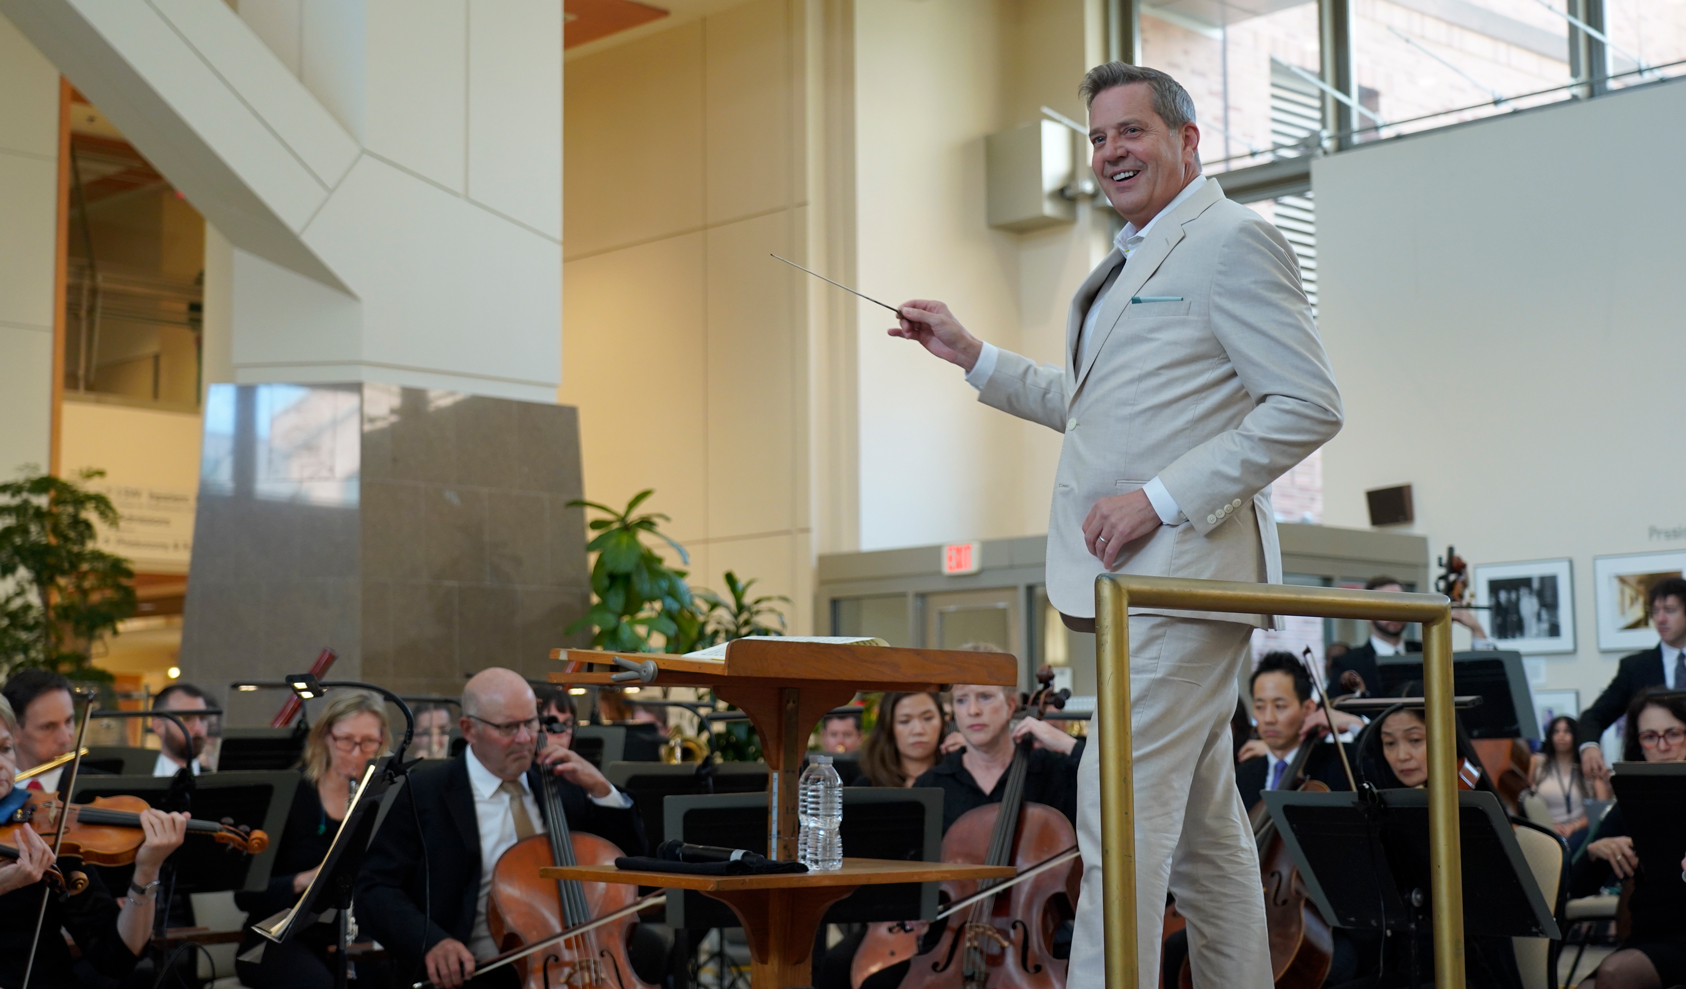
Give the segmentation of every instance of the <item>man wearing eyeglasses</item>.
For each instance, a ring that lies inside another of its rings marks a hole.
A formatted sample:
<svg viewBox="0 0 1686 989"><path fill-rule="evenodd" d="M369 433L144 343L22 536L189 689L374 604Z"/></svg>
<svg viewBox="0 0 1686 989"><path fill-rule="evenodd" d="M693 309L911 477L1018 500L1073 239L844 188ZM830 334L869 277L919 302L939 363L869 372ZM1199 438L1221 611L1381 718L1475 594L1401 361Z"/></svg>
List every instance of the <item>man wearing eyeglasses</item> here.
<svg viewBox="0 0 1686 989"><path fill-rule="evenodd" d="M358 919L363 928L395 956L399 978L407 983L423 976L441 989L466 985L502 985L495 977L470 980L475 965L499 953L487 927L486 906L493 868L501 855L521 839L545 833L543 810L537 796L542 771L560 776L563 806L569 829L599 835L633 856L644 852L644 835L629 798L614 788L590 762L562 745L541 745L542 728L534 692L523 677L508 669L490 668L474 676L464 688L459 728L469 744L460 757L412 772L374 842L357 886ZM493 973L513 977L513 968Z"/></svg>
<svg viewBox="0 0 1686 989"><path fill-rule="evenodd" d="M181 729L168 718L152 718L149 727L160 739L162 744L152 775L156 777L175 776L185 765L195 777L203 771L199 760L207 744L208 730L207 718L192 713L211 707L207 693L193 684L179 682L168 685L153 698L152 710L175 713L189 733L184 739Z"/></svg>

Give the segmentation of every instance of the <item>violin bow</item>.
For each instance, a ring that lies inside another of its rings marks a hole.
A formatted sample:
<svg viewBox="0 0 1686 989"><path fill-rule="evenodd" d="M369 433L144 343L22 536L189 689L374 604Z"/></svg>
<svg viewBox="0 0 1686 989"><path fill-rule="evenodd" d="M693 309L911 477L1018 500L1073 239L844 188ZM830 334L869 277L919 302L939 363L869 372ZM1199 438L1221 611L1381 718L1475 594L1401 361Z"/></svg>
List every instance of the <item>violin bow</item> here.
<svg viewBox="0 0 1686 989"><path fill-rule="evenodd" d="M1321 678L1317 676L1311 664L1312 652L1308 645L1299 658L1320 697L1320 702L1328 723L1328 728L1339 756L1350 787L1355 793L1359 790L1344 745L1340 742L1339 733L1335 730L1332 719L1335 711L1329 701L1326 689Z"/></svg>
<svg viewBox="0 0 1686 989"><path fill-rule="evenodd" d="M86 750L85 743L95 695L91 692L85 694L83 716L73 748L74 756L70 763L68 783L62 788L66 798L60 802L58 819L52 844L53 862L57 863L61 849L69 812L69 798L73 795L83 754ZM48 884L43 883L42 895L24 977L20 989L28 989L44 921L44 916L51 890Z"/></svg>

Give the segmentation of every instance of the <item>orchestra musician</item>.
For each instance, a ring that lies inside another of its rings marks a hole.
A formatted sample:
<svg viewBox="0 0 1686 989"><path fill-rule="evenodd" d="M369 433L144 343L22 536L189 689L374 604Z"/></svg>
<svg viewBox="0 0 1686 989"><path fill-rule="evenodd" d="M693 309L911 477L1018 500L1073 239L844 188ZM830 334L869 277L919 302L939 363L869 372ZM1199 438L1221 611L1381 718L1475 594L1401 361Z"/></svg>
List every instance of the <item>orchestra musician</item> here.
<svg viewBox="0 0 1686 989"><path fill-rule="evenodd" d="M1595 701L1580 714L1582 772L1588 779L1607 779L1609 771L1602 756L1599 742L1606 729L1625 712L1634 698L1648 688L1670 686L1675 690L1686 690L1686 578L1672 577L1653 584L1646 595L1651 623L1659 637L1658 646L1622 658L1615 677Z"/></svg>
<svg viewBox="0 0 1686 989"><path fill-rule="evenodd" d="M1359 754L1359 763L1367 780L1381 790L1424 787L1428 776L1426 721L1421 707L1411 706L1392 711L1370 729L1369 737ZM1340 984L1340 989L1387 989L1409 985L1410 952L1415 951L1425 967L1432 956L1432 918L1424 915L1414 945L1409 935L1394 933L1377 943L1367 939L1353 938L1361 955L1356 960L1356 971L1382 974L1367 975ZM1465 941L1465 984L1472 989L1521 989L1522 984L1510 938L1468 935ZM1420 683L1406 686L1406 692L1421 696ZM1483 773L1477 788L1492 790Z"/></svg>
<svg viewBox="0 0 1686 989"><path fill-rule="evenodd" d="M828 714L822 719L819 742L820 751L836 755L853 755L859 752L863 739L861 717L857 712L844 714Z"/></svg>
<svg viewBox="0 0 1686 989"><path fill-rule="evenodd" d="M174 712L187 729L188 735L184 740L181 730L169 718L152 718L149 729L161 740L161 749L151 774L156 777L174 776L185 764L196 777L202 770L199 760L207 744L208 719L190 712L207 710L212 706L206 693L192 683L179 682L170 684L153 697L152 710Z"/></svg>
<svg viewBox="0 0 1686 989"><path fill-rule="evenodd" d="M1632 925L1628 936L1581 985L1585 989L1658 989L1686 984L1686 861L1682 861L1682 872L1653 875L1641 869L1620 801L1598 824L1595 839L1588 843L1571 880L1571 896L1591 895L1607 884L1632 878L1633 887L1628 906ZM1655 688L1640 694L1629 707L1623 759L1635 762L1686 762L1686 696L1662 694Z"/></svg>
<svg viewBox="0 0 1686 989"><path fill-rule="evenodd" d="M940 694L933 692L886 692L881 698L873 730L861 745L859 760L860 774L852 785L884 787L912 787L917 779L936 765L945 722Z"/></svg>
<svg viewBox="0 0 1686 989"><path fill-rule="evenodd" d="M1327 659L1327 680L1332 694L1338 695L1342 675L1348 671L1356 672L1371 692L1380 689L1378 658L1421 652L1421 642L1403 638L1409 623L1386 620L1370 620L1371 633L1367 641L1337 654L1331 650ZM1472 611L1464 608L1453 608L1451 614L1451 620L1471 630L1471 650L1498 649ZM1365 589L1387 592L1403 592L1403 586L1397 578L1378 574L1365 583Z"/></svg>
<svg viewBox="0 0 1686 989"><path fill-rule="evenodd" d="M493 868L500 855L521 839L542 832L545 823L534 793L537 771L557 772L563 782L563 806L570 829L596 834L618 845L628 856L644 853L643 831L629 798L611 785L586 759L566 747L539 744L541 724L534 692L523 677L508 669L489 668L473 676L464 687L459 728L468 745L458 758L412 770L374 840L356 888L359 924L393 955L395 976L406 984L423 976L441 989L452 989L470 982L476 963L498 954L487 924L486 906ZM475 986L514 985L518 976L512 966L471 981Z"/></svg>
<svg viewBox="0 0 1686 989"><path fill-rule="evenodd" d="M1077 816L1077 770L1085 742L1037 718L1024 718L1016 726L1011 722L1016 706L1011 688L995 685L955 684L951 693L953 716L965 743L964 749L949 754L913 782L914 787L937 787L943 791L943 832L969 810L1002 800L1006 774L1014 756L1016 742L1029 735L1038 746L1031 754L1026 774L1025 801L1045 804L1059 810L1075 823Z"/></svg>
<svg viewBox="0 0 1686 989"><path fill-rule="evenodd" d="M1548 724L1543 751L1533 754L1529 783L1546 804L1552 816L1553 827L1568 844L1571 852L1578 851L1586 836L1589 824L1585 806L1586 800L1609 800L1613 796L1607 779L1586 777L1583 773L1579 758L1579 727L1575 718L1559 714Z"/></svg>
<svg viewBox="0 0 1686 989"><path fill-rule="evenodd" d="M1318 710L1310 675L1293 653L1275 650L1262 657L1251 678L1252 710L1263 752L1250 756L1250 746L1242 749L1244 758L1237 767L1236 780L1245 806L1254 807L1263 791L1294 785L1287 772L1302 746L1312 745L1302 770L1305 777L1325 783L1331 790L1351 789L1334 744L1309 736L1303 730L1309 717Z"/></svg>
<svg viewBox="0 0 1686 989"><path fill-rule="evenodd" d="M43 878L54 859L48 838L27 827L16 829L17 859L0 859L0 987L21 987L33 948L34 964L28 984L34 989L70 989L79 985L64 933L68 932L83 960L102 976L119 980L132 972L152 933L162 863L184 840L187 815L148 809L139 815L145 839L136 854L131 883L120 900L114 900L95 868L85 868L88 885L82 892L61 898L50 891L43 897ZM8 700L0 697L0 812L8 816L28 798L28 790L14 787L19 726ZM81 864L65 858L58 863L65 874ZM39 920L39 941L32 944Z"/></svg>
<svg viewBox="0 0 1686 989"><path fill-rule="evenodd" d="M16 763L19 771L30 769L70 752L73 746L76 732L76 719L70 680L59 673L37 668L21 670L7 680L0 692L8 702L17 720L15 736ZM67 779L66 766L60 766L31 778L25 785L27 789L57 791Z"/></svg>
<svg viewBox="0 0 1686 989"><path fill-rule="evenodd" d="M236 968L241 982L252 989L324 989L334 984L334 966L328 950L338 937L333 923L317 923L284 943L270 943L252 930L252 926L295 904L314 879L345 816L356 781L362 777L368 762L386 751L391 735L383 698L365 690L336 690L329 695L305 741L300 777L287 819L277 843L269 881L264 891L237 891L235 903L247 913L241 956L260 944L265 948L259 962L237 961Z"/></svg>

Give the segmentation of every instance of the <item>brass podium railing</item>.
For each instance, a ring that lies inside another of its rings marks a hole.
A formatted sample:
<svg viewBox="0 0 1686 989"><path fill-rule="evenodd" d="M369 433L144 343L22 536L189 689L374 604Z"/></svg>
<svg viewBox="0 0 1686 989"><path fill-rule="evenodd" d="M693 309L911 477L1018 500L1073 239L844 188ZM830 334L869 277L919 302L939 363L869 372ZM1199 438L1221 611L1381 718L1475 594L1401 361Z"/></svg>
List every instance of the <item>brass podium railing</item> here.
<svg viewBox="0 0 1686 989"><path fill-rule="evenodd" d="M1423 626L1424 695L1427 731L1431 885L1433 909L1434 985L1441 989L1464 989L1463 919L1457 809L1456 754L1449 599L1442 595L1104 574L1096 579L1098 700L1105 972L1107 989L1136 986L1138 965L1130 698L1128 613L1131 607L1232 614L1275 615L1421 622Z"/></svg>

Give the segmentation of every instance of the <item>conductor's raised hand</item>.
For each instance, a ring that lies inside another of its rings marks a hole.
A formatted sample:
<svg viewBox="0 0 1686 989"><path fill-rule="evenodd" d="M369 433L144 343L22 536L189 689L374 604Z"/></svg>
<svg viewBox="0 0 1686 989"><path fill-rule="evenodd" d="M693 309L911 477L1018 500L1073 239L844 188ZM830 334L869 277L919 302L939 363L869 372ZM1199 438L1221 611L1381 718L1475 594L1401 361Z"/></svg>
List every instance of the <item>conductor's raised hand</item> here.
<svg viewBox="0 0 1686 989"><path fill-rule="evenodd" d="M611 792L612 786L597 768L581 755L573 750L554 746L539 753L539 759L548 771L555 773L586 790L590 796L601 799Z"/></svg>
<svg viewBox="0 0 1686 989"><path fill-rule="evenodd" d="M888 330L889 335L916 341L932 354L969 372L976 365L983 344L962 326L942 301L915 299L904 303L900 308L898 326Z"/></svg>

